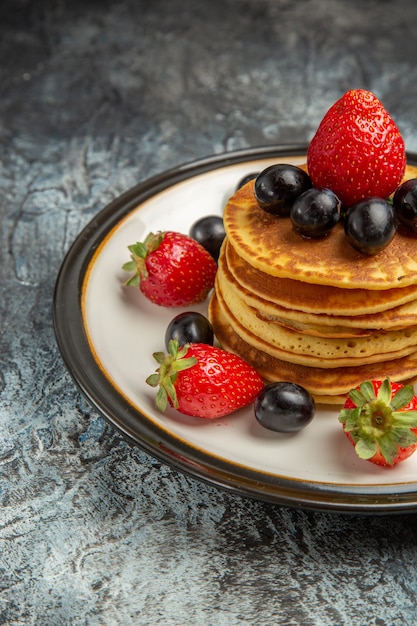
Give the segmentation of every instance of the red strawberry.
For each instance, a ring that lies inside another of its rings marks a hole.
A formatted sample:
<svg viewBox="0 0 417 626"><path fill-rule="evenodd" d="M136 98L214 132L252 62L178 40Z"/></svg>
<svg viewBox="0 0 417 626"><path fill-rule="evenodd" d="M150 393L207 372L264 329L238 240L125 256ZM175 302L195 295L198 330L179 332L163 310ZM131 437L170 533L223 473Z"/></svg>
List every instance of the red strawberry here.
<svg viewBox="0 0 417 626"><path fill-rule="evenodd" d="M122 266L125 271L134 272L132 276L127 280L126 285L133 286L139 286L143 294L150 300L158 305L168 307L176 307L192 305L204 301L214 284L217 264L203 246L188 236L177 232L167 231L155 234L149 233L144 242L139 242L128 247L131 253L131 260Z"/></svg>
<svg viewBox="0 0 417 626"><path fill-rule="evenodd" d="M343 425L346 436L353 445L358 456L373 463L387 467L391 467L409 457L417 447L417 398L414 394L412 385L403 385L399 383L391 383L388 378L383 381L367 381L351 391L340 414L339 420Z"/></svg>
<svg viewBox="0 0 417 626"><path fill-rule="evenodd" d="M331 107L324 117L308 148L307 159L308 171L315 187L330 188L346 207L362 199L374 196L386 198L395 190L402 180L406 164L404 142L396 125L381 103L371 92L363 90L350 90Z"/></svg>
<svg viewBox="0 0 417 626"><path fill-rule="evenodd" d="M262 380L254 368L240 357L222 349L205 344L195 343L179 347L177 339L169 342L169 355L157 351L153 356L160 366L155 373L148 377L146 382L153 387L159 386L155 404L159 410L164 411L168 403L183 414L205 418L218 418L228 414L253 402L255 398L264 385Z"/></svg>

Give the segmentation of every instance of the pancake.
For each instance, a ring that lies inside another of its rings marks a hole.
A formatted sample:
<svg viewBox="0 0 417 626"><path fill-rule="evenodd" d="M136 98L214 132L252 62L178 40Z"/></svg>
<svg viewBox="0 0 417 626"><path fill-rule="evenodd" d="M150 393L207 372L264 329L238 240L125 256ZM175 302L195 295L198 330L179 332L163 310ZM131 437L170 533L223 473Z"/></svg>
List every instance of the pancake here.
<svg viewBox="0 0 417 626"><path fill-rule="evenodd" d="M272 356L266 351L254 348L240 337L240 326L237 321L227 317L219 303L215 292L209 302L209 315L216 328L216 335L220 343L224 348L241 356L255 367L262 377L267 381L283 380L303 385L315 398L318 403L331 404L338 404L343 403L349 390L357 386L365 380L389 376L393 382L412 383L417 377L417 351L401 358L378 363L353 367L341 367L326 369L305 366L278 359Z"/></svg>
<svg viewBox="0 0 417 626"><path fill-rule="evenodd" d="M254 181L251 181L236 192L227 203L224 214L224 224L227 237L237 254L253 267L268 275L314 284L353 289L377 290L395 289L417 284L417 270L416 237L400 229L387 247L376 255L368 256L357 251L348 243L341 222L337 225L327 237L315 240L301 237L293 229L289 218L279 218L262 210L257 203L253 191ZM405 178L417 177L417 168L408 165Z"/></svg>
<svg viewBox="0 0 417 626"><path fill-rule="evenodd" d="M319 314L325 311L336 316L356 316L381 312L417 299L417 283L402 288L374 290L360 289L349 289L348 298L345 289L337 287L317 284L302 283L298 280L272 276L252 267L249 263L237 254L230 242L226 240L222 251L226 258L225 262L235 281L253 295L277 304L287 309L293 309L315 314Z"/></svg>
<svg viewBox="0 0 417 626"><path fill-rule="evenodd" d="M337 367L355 366L386 361L389 358L396 359L417 351L417 326L411 327L405 331L377 331L368 336L351 339L347 338L317 337L298 332L284 327L277 323L266 322L258 317L254 311L242 300L235 300L230 297L230 291L221 291L217 282L216 287L216 294L219 305L229 320L238 324L240 336L254 347L261 350L267 350L270 355L286 361L325 369Z"/></svg>
<svg viewBox="0 0 417 626"><path fill-rule="evenodd" d="M275 292L271 291L271 300L267 299L266 289L264 289L264 297L260 297L252 291L238 283L235 277L235 267L231 272L228 265L230 245L226 244L222 249L219 257L217 278L220 288L231 292L235 298L242 299L250 306L256 309L258 317L271 321L275 321L287 327L316 336L351 337L369 335L372 331L384 329L401 330L417 324L417 298L402 305L377 313L350 316L344 315L334 315L326 302L319 310L327 313L309 313L289 306L291 299L298 303L306 289L304 283L296 283L292 280L293 289L292 293L288 293L288 307L284 307L271 301ZM351 295L351 290L343 292L345 302ZM376 291L370 291L371 296L379 293ZM274 283L282 279L271 279ZM237 257L233 254L232 261ZM266 285L259 279L262 285ZM402 291L398 289L392 291Z"/></svg>

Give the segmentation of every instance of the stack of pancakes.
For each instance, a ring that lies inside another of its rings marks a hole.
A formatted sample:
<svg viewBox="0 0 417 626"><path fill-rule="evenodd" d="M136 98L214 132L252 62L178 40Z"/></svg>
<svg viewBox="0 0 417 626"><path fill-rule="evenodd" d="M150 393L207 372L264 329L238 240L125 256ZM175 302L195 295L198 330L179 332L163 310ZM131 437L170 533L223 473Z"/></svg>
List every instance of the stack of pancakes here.
<svg viewBox="0 0 417 626"><path fill-rule="evenodd" d="M269 214L259 207L254 196L252 181L237 191L227 204L224 215L226 235L220 256L215 288L209 307L209 316L219 343L225 348L240 355L253 365L267 381L289 381L297 383L309 390L319 403L342 403L348 391L367 379L381 379L388 376L394 381L408 382L417 379L417 237L400 229L390 244L377 255L367 256L354 250L348 242L340 223L326 238L315 240L303 238L293 230L290 219ZM417 178L417 168L408 165L405 178Z"/></svg>

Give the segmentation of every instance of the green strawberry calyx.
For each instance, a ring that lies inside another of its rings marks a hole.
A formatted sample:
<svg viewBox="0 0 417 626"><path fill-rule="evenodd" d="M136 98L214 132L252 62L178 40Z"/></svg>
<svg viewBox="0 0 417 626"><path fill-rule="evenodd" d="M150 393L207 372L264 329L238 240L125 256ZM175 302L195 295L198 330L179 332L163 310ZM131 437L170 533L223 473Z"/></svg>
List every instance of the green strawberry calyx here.
<svg viewBox="0 0 417 626"><path fill-rule="evenodd" d="M159 364L157 370L146 379L146 383L153 387L159 386L156 398L156 407L163 412L166 410L168 402L175 408L178 408L179 404L175 387L175 382L179 372L189 368L197 363L197 358L193 357L186 357L190 344L186 344L180 347L178 340L171 339L168 345L168 352L167 356L164 352L154 352L153 357Z"/></svg>
<svg viewBox="0 0 417 626"><path fill-rule="evenodd" d="M148 274L145 263L146 258L159 247L164 237L165 233L159 232L155 234L150 232L143 242L137 242L134 244L127 246L131 254L131 260L125 263L121 268L125 271L133 273L126 281L124 285L135 287L139 285L142 280L146 278Z"/></svg>
<svg viewBox="0 0 417 626"><path fill-rule="evenodd" d="M358 389L351 390L349 396L355 407L342 409L338 420L343 424L344 431L349 434L355 445L355 450L360 459L370 460L379 450L388 465L392 465L398 453L399 448L405 448L417 442L417 434L410 429L417 428L417 410L408 410L404 408L413 400L414 392L412 385L405 385L393 393L391 382L387 377L382 383L377 393L371 381L364 381Z"/></svg>

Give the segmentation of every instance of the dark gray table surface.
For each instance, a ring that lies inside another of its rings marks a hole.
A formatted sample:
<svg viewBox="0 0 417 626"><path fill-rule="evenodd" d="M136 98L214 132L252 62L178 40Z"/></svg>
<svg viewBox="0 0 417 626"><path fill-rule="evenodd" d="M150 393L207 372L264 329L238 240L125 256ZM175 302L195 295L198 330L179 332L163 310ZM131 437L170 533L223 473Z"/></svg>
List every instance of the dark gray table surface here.
<svg viewBox="0 0 417 626"><path fill-rule="evenodd" d="M54 282L63 257L80 230L113 198L148 177L197 158L245 147L309 141L326 109L349 88L370 88L394 115L410 151L417 151L417 79L416 56L417 6L414 0L298 0L217 0L190 2L175 0L67 1L2 0L0 7L0 333L0 624L71 625L155 624L180 625L409 625L417 622L417 515L359 517L287 508L234 495L181 474L125 441L81 396L63 364L55 340L51 313Z"/></svg>

